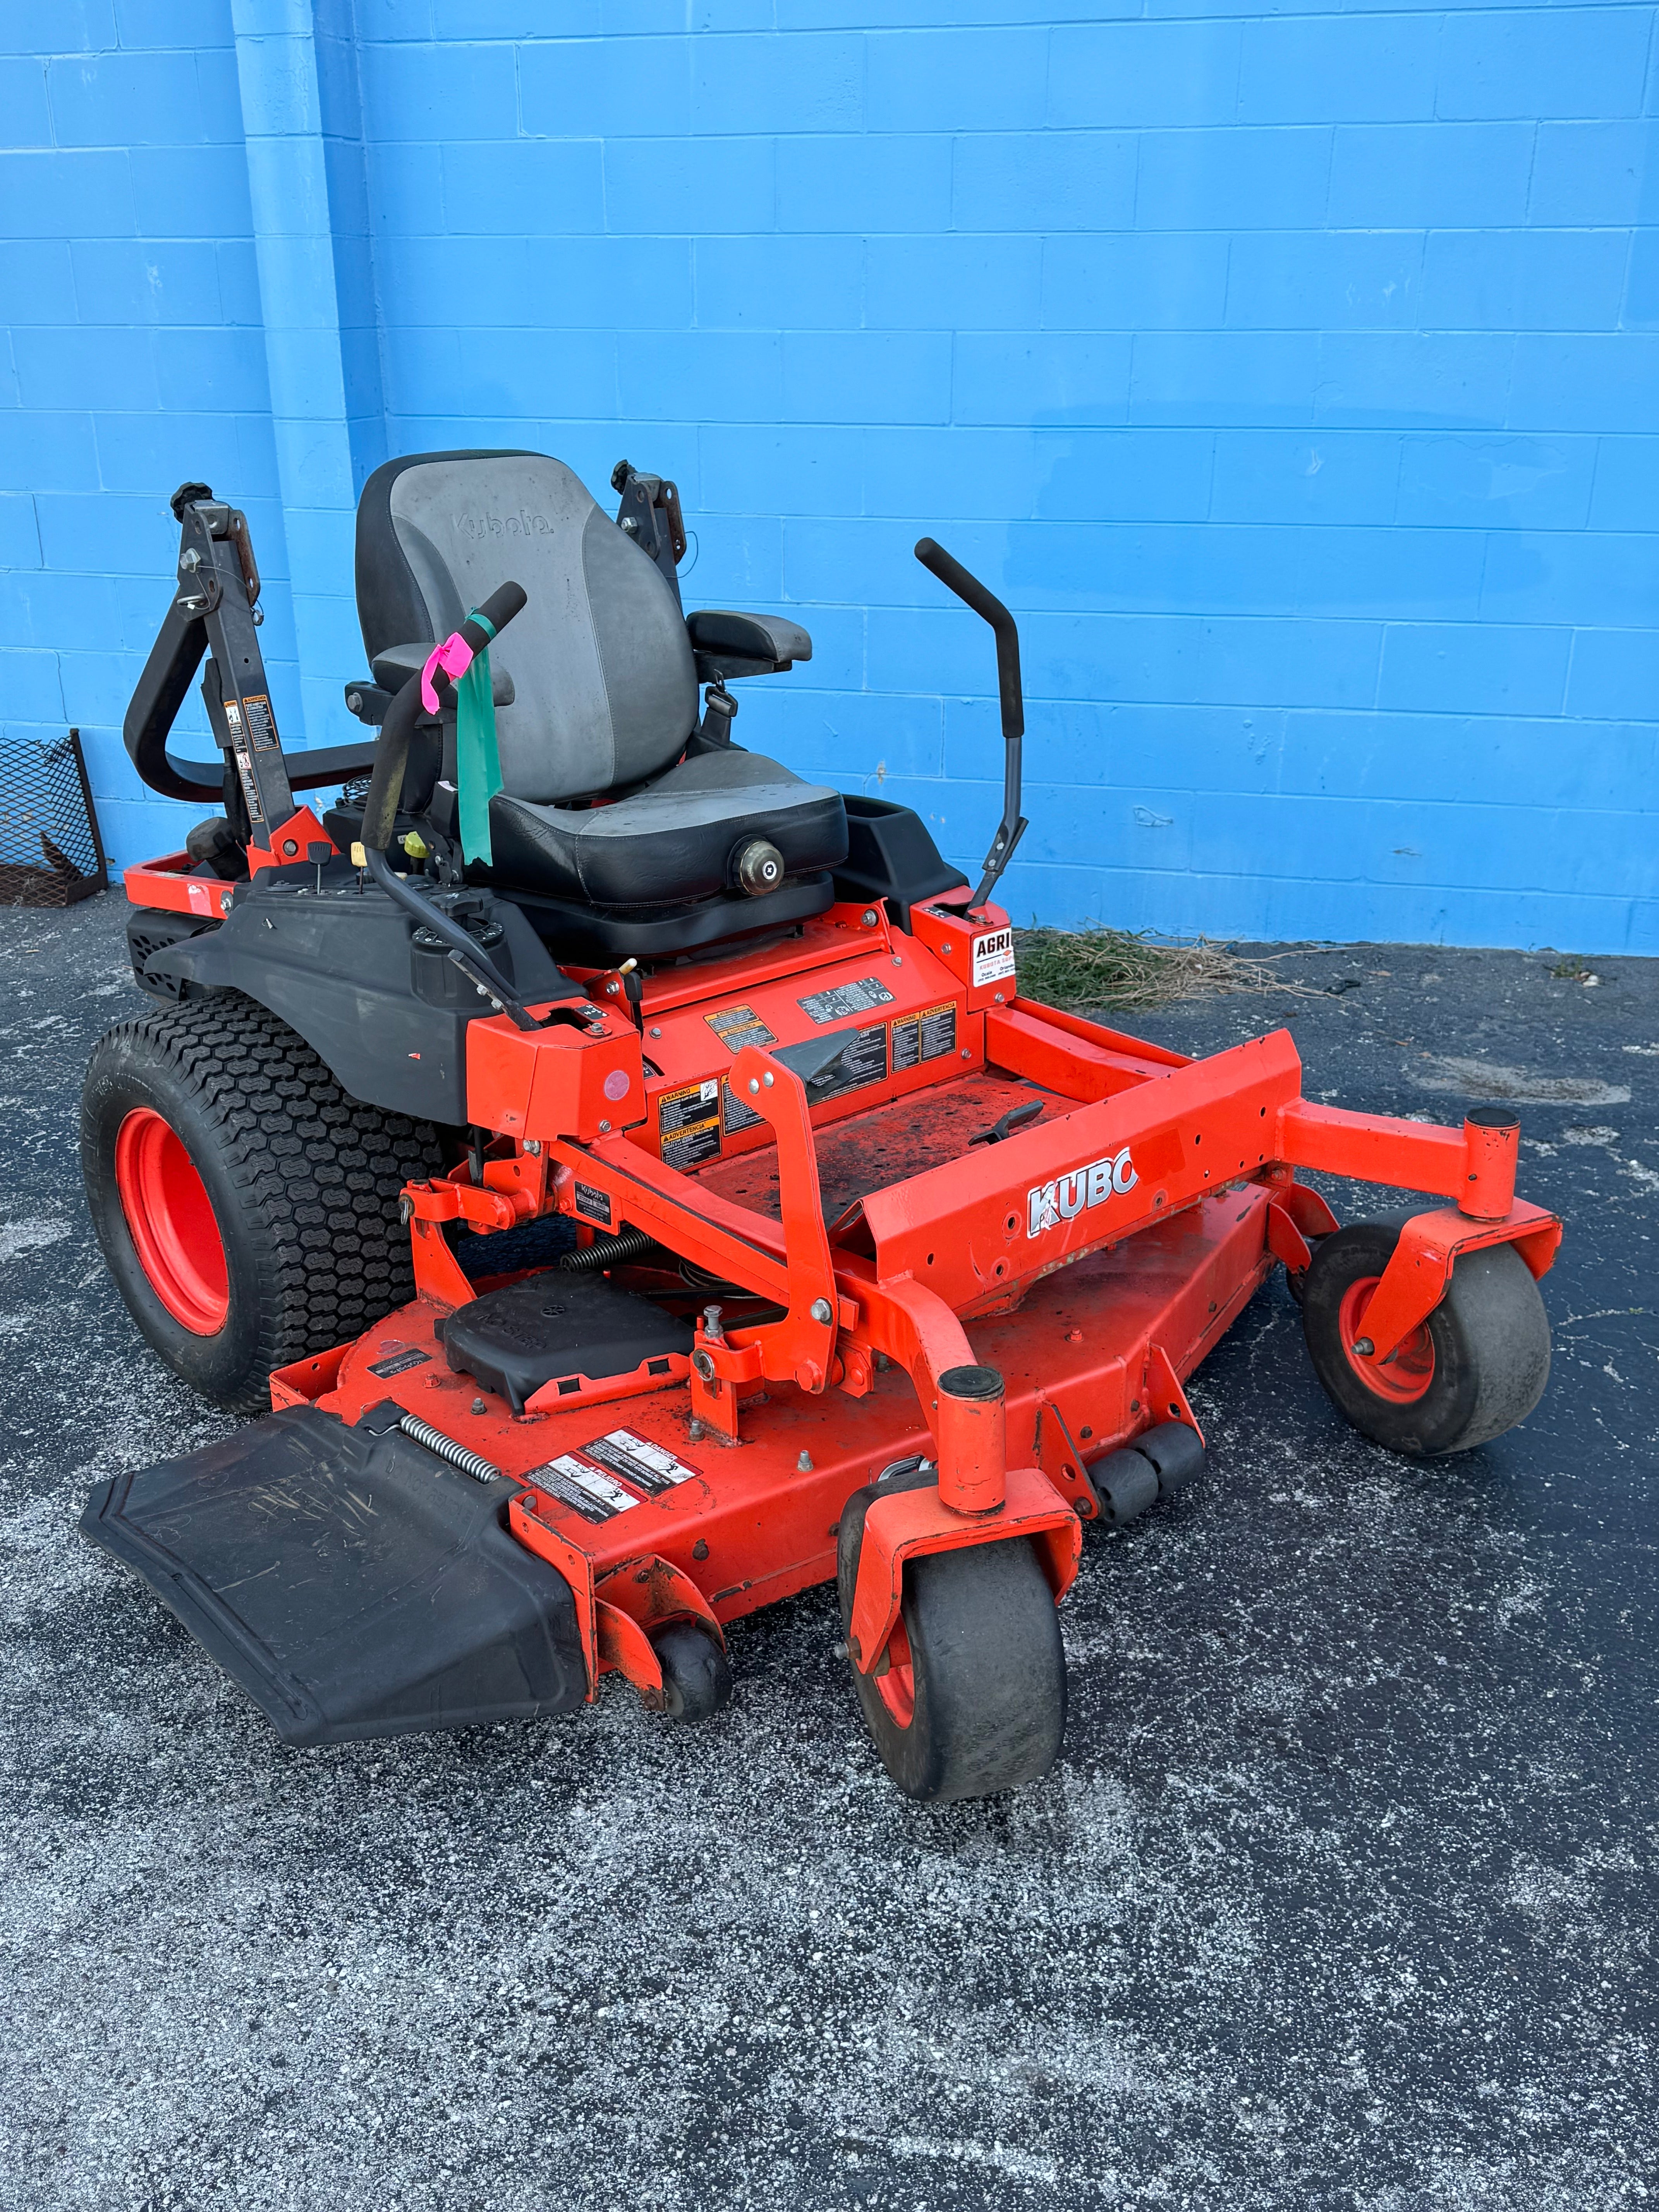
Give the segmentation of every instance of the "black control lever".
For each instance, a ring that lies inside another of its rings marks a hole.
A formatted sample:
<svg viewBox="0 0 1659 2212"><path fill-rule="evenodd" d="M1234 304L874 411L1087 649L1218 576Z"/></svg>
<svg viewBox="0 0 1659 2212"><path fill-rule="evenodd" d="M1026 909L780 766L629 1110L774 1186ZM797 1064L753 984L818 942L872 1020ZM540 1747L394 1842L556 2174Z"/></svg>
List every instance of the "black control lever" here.
<svg viewBox="0 0 1659 2212"><path fill-rule="evenodd" d="M969 1139L969 1147L981 1144L988 1145L1001 1142L1042 1114L1044 1101L1038 1099L1010 1109L989 1128L977 1133Z"/></svg>
<svg viewBox="0 0 1659 2212"><path fill-rule="evenodd" d="M915 546L915 557L993 629L996 641L1002 732L1005 740L1005 796L1002 818L984 863L984 872L971 904L977 908L985 904L1029 824L1021 813L1022 744L1024 724L1017 625L1010 611L989 590L931 538L923 538Z"/></svg>
<svg viewBox="0 0 1659 2212"><path fill-rule="evenodd" d="M374 768L364 807L361 843L366 872L382 890L443 943L453 964L523 1030L539 1026L495 963L463 927L395 871L386 859L402 791L410 743L422 707L420 675L411 675L394 696L376 744ZM489 629L469 618L459 626L459 634L477 654L526 605L526 593L515 581L499 586L477 610ZM450 678L440 670L433 680L441 707L453 692Z"/></svg>
<svg viewBox="0 0 1659 2212"><path fill-rule="evenodd" d="M400 688L389 708L375 748L374 765L364 806L362 842L368 850L384 853L390 842L403 786L410 743L421 708L421 678L415 674ZM485 650L491 641L526 606L527 595L516 581L501 584L476 611L483 623L466 618L458 631L475 655ZM453 690L447 674L441 670L434 672L434 684L441 708Z"/></svg>

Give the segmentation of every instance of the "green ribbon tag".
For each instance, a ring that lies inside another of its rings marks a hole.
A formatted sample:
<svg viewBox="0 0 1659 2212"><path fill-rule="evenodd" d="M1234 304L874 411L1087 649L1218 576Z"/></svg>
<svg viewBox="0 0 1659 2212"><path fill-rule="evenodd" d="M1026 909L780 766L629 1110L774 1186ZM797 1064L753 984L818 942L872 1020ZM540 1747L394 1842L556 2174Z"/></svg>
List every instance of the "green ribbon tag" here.
<svg viewBox="0 0 1659 2212"><path fill-rule="evenodd" d="M457 684L457 778L459 827L465 860L492 864L489 817L489 799L502 788L489 655L487 645L475 658ZM466 617L495 637L495 627L474 608Z"/></svg>

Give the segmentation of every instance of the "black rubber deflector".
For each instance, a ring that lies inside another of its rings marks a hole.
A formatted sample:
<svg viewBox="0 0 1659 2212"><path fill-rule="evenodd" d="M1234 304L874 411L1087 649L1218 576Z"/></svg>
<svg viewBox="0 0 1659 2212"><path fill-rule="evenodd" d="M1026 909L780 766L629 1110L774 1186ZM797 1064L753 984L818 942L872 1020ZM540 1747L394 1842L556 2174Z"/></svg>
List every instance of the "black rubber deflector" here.
<svg viewBox="0 0 1659 2212"><path fill-rule="evenodd" d="M516 1485L475 1482L396 1431L374 1436L308 1406L281 1411L190 1455L118 1476L94 1492L81 1517L81 1533L134 1568L192 1635L264 1712L286 1743L310 1746L556 1714L581 1704L587 1686L573 1593L558 1572L522 1548L502 1525L502 1510Z"/></svg>

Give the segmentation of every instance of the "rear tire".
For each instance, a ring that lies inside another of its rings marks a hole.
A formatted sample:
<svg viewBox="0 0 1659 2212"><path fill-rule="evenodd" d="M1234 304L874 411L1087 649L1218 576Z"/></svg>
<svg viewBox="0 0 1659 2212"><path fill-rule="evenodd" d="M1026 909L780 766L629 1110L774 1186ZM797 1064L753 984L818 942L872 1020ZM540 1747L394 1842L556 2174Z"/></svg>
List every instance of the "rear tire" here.
<svg viewBox="0 0 1659 2212"><path fill-rule="evenodd" d="M1334 1404L1361 1432L1389 1449L1410 1456L1437 1457L1479 1447L1515 1426L1534 1409L1547 1383L1550 1360L1550 1326L1535 1280L1512 1245L1476 1250L1456 1261L1441 1304L1401 1345L1391 1364L1382 1367L1352 1352L1371 1295L1399 1241L1404 1218L1352 1224L1323 1239L1306 1273L1303 1314L1307 1346L1319 1379Z"/></svg>
<svg viewBox="0 0 1659 2212"><path fill-rule="evenodd" d="M270 1370L348 1341L414 1294L409 1237L398 1220L397 1199L405 1182L440 1173L444 1163L435 1128L350 1099L303 1040L265 1009L237 994L219 993L148 1013L107 1033L93 1051L82 1096L82 1161L89 1209L106 1261L142 1334L172 1370L208 1401L237 1414L268 1410Z"/></svg>
<svg viewBox="0 0 1659 2212"><path fill-rule="evenodd" d="M867 1727L890 1778L903 1795L925 1802L984 1797L1042 1778L1059 1755L1066 1720L1066 1682L1057 1607L1036 1553L1030 1540L1016 1538L921 1557L905 1566L900 1619L889 1647L890 1667L882 1677L853 1669L854 1687ZM927 1474L856 1492L843 1512L838 1539L838 1581L843 1631L848 1634L865 1516L883 1492L935 1479Z"/></svg>

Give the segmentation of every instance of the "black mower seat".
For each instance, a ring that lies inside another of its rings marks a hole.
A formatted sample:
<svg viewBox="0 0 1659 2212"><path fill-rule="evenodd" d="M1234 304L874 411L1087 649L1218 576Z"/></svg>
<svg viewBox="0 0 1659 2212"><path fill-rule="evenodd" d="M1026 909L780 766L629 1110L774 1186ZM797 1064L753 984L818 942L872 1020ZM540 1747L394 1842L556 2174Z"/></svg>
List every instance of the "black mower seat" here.
<svg viewBox="0 0 1659 2212"><path fill-rule="evenodd" d="M687 757L638 791L609 804L585 808L561 807L500 795L490 805L495 872L503 881L552 896L605 905L631 905L701 897L735 887L736 857L752 839L764 839L776 847L790 875L835 868L847 857L848 836L842 797L832 789L810 784L768 758L729 747Z"/></svg>
<svg viewBox="0 0 1659 2212"><path fill-rule="evenodd" d="M562 462L531 452L458 451L407 456L378 468L365 484L357 519L356 588L364 642L378 678L395 680L436 641L509 576L524 586L528 602L491 652L503 789L491 805L493 876L502 884L592 905L664 906L737 890L735 855L758 838L777 846L787 875L822 874L846 859L847 829L842 797L760 756L723 745L684 757L698 727L696 654L736 653L733 673L759 648L780 653L770 666L811 655L805 633L770 618L715 614L708 638L689 629L674 585L644 550L611 520Z"/></svg>

